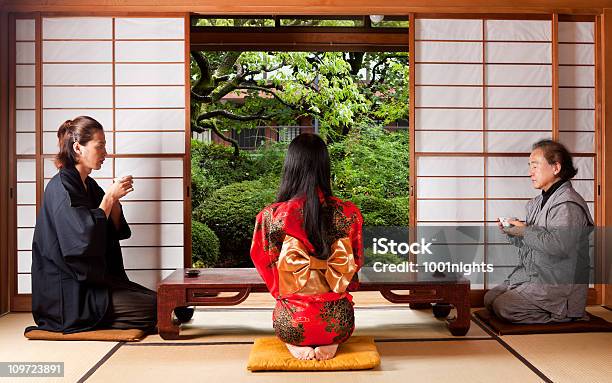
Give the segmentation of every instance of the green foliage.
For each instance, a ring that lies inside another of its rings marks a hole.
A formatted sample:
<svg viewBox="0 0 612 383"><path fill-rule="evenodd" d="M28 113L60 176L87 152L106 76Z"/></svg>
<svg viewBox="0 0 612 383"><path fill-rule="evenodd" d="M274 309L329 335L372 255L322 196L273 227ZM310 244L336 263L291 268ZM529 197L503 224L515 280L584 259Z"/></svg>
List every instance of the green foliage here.
<svg viewBox="0 0 612 383"><path fill-rule="evenodd" d="M373 254L373 252L370 248L364 255L364 266L369 267L373 266L375 262L380 262L384 264L399 264L407 260L406 258L396 254L391 253L379 254Z"/></svg>
<svg viewBox="0 0 612 383"><path fill-rule="evenodd" d="M205 224L192 219L192 257L193 267L203 268L204 267L214 267L218 260L220 252L220 246L219 239L213 230L212 230Z"/></svg>
<svg viewBox="0 0 612 383"><path fill-rule="evenodd" d="M345 140L329 145L332 167L334 190L341 197L349 199L361 195L380 198L391 198L408 195L409 183L409 156L408 131L401 131L390 133L380 128L371 128L367 127L353 130Z"/></svg>
<svg viewBox="0 0 612 383"><path fill-rule="evenodd" d="M374 196L357 195L349 199L358 206L363 216L364 226L408 226L409 216L409 201L408 197L385 198Z"/></svg>
<svg viewBox="0 0 612 383"><path fill-rule="evenodd" d="M219 266L231 264L237 267L250 265L249 249L256 215L261 209L274 201L279 179L267 177L258 180L233 183L213 191L210 197L203 201L193 213L194 219L204 223L214 230L220 240L220 249L223 256L218 262Z"/></svg>

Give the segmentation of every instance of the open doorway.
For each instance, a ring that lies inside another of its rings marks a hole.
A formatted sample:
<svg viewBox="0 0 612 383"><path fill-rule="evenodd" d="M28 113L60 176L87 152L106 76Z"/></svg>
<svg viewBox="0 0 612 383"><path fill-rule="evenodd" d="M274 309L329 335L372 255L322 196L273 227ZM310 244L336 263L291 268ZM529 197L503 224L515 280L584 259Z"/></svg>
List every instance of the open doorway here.
<svg viewBox="0 0 612 383"><path fill-rule="evenodd" d="M285 152L289 142L302 131L320 134L328 144L332 162L332 185L335 196L353 201L362 211L365 226L407 226L409 214L408 69L408 24L401 18L380 21L374 25L369 17L294 18L194 18L192 22L191 97L192 257L194 267L251 267L249 252L255 216L265 206L274 202L280 179Z"/></svg>

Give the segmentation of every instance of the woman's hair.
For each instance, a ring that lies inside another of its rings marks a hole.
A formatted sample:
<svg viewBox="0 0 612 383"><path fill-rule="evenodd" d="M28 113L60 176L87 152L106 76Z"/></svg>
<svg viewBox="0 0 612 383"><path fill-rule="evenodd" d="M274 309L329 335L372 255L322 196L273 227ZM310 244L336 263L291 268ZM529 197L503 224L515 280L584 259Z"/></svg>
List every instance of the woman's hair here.
<svg viewBox="0 0 612 383"><path fill-rule="evenodd" d="M546 139L536 142L533 146L532 150L541 149L545 158L550 165L557 163L561 164L561 169L558 175L561 180L566 181L571 179L576 175L578 170L573 165L572 155L565 146L558 142Z"/></svg>
<svg viewBox="0 0 612 383"><path fill-rule="evenodd" d="M74 150L73 145L76 141L83 146L93 139L94 134L98 131L103 131L102 125L94 119L88 116L80 116L70 120L65 121L59 128L57 133L58 141L59 151L55 157L55 163L58 168L67 168L74 167L77 163L77 155Z"/></svg>
<svg viewBox="0 0 612 383"><path fill-rule="evenodd" d="M331 253L327 238L328 229L331 225L331 218L319 199L318 190L319 188L326 200L332 196L330 164L330 159L326 144L318 135L310 133L304 133L297 136L290 144L285 158L281 183L276 202L284 202L296 197L305 197L305 202L303 210L304 228L310 241L314 248L316 258L327 259Z"/></svg>

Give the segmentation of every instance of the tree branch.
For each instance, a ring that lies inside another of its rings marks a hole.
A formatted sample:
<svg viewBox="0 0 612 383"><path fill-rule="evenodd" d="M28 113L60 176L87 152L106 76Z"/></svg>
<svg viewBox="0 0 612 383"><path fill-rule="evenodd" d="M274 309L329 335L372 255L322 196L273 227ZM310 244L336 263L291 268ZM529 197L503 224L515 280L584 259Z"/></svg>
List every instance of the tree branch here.
<svg viewBox="0 0 612 383"><path fill-rule="evenodd" d="M218 137L227 142L231 144L234 148L233 156L238 158L240 148L238 141L230 137L224 135L218 128L214 121L205 121L202 126L196 124L192 124L192 130L198 133L202 133L205 129L209 129L213 131Z"/></svg>
<svg viewBox="0 0 612 383"><path fill-rule="evenodd" d="M224 117L232 120L239 121L269 120L273 119L276 115L248 115L244 116L235 114L230 112L226 110L215 110L206 112L197 117L197 122L199 123L204 120L216 117Z"/></svg>

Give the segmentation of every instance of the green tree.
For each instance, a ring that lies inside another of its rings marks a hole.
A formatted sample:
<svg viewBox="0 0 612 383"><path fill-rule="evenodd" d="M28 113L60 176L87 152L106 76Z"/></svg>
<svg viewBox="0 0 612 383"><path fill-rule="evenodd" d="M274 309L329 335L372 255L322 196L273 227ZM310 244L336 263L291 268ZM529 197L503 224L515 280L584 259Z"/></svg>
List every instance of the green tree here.
<svg viewBox="0 0 612 383"><path fill-rule="evenodd" d="M369 124L383 126L408 116L408 53L319 52L205 52L192 51L191 128L197 133L209 128L217 135L234 146L234 155L239 153L238 143L228 132L274 123L281 125L296 125L298 120L304 116L318 119L320 134L329 141L335 141L347 135L354 126ZM243 99L240 103L230 102L226 99L233 94L238 95Z"/></svg>

